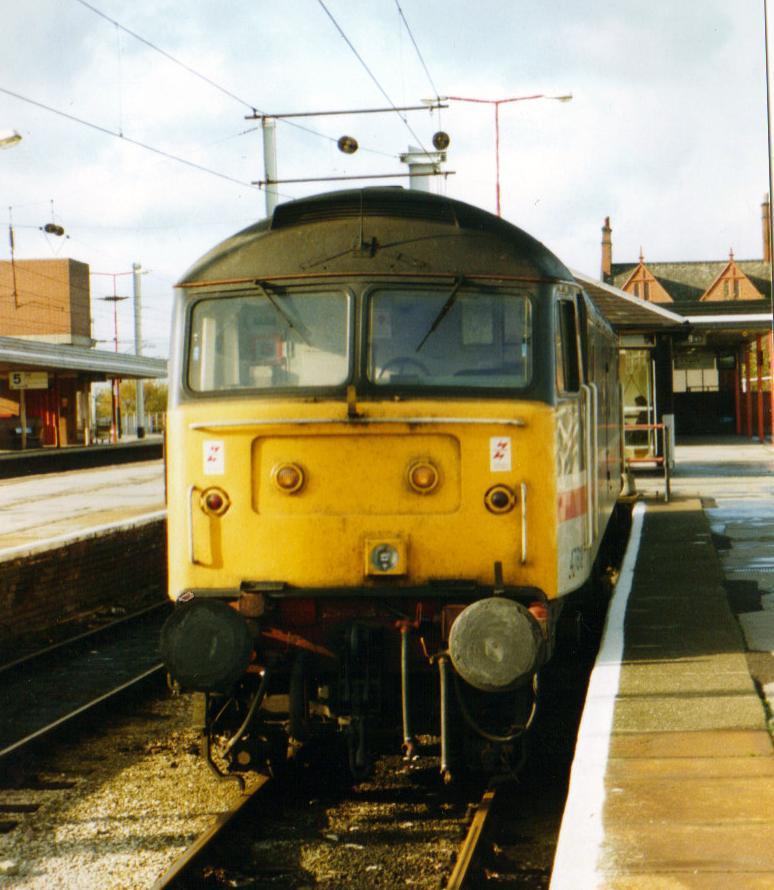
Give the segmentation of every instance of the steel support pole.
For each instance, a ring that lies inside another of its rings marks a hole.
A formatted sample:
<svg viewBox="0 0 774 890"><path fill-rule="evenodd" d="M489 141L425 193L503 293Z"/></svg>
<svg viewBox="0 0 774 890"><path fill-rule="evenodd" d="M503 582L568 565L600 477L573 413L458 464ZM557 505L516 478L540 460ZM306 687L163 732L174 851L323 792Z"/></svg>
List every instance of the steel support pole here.
<svg viewBox="0 0 774 890"><path fill-rule="evenodd" d="M266 183L265 196L266 217L271 217L278 202L278 195L276 189L277 171L276 148L276 121L273 117L262 116L261 121L263 140L264 170L264 179Z"/></svg>
<svg viewBox="0 0 774 890"><path fill-rule="evenodd" d="M500 139L499 116L499 102L495 102L495 143L496 165L496 215L501 218L501 197L500 174Z"/></svg>
<svg viewBox="0 0 774 890"><path fill-rule="evenodd" d="M769 387L770 429L770 434L772 445L774 445L774 331L769 331L768 337L769 373Z"/></svg>
<svg viewBox="0 0 774 890"><path fill-rule="evenodd" d="M139 356L142 352L141 283L141 265L133 262L134 329L134 340L135 354ZM143 439L145 435L144 400L143 380L139 378L136 382L136 434L138 439Z"/></svg>
<svg viewBox="0 0 774 890"><path fill-rule="evenodd" d="M746 417L746 430L748 438L753 438L752 407L752 399L751 384L752 380L751 369L751 361L752 347L748 342L745 346L746 355L745 368L745 376L746 390L745 395Z"/></svg>
<svg viewBox="0 0 774 890"><path fill-rule="evenodd" d="M769 224L768 228L769 242L769 272L770 294L770 311L774 306L774 209L771 204L774 199L774 164L772 138L772 86L770 68L768 2L763 0L764 24L764 42L766 81L768 158L769 192ZM772 319L769 334L770 404L771 414L770 419L772 444L774 444L774 312L772 312Z"/></svg>
<svg viewBox="0 0 774 890"><path fill-rule="evenodd" d="M735 429L736 435L741 435L742 430L741 417L741 369L742 355L741 350L737 347L736 354L736 358L734 372L734 391L735 413Z"/></svg>
<svg viewBox="0 0 774 890"><path fill-rule="evenodd" d="M762 444L765 440L763 388L763 359L762 336L757 336L756 341L757 386L757 424L759 440Z"/></svg>
<svg viewBox="0 0 774 890"><path fill-rule="evenodd" d="M23 387L19 392L19 411L21 436L21 440L20 444L21 450L26 450L27 446L27 424L26 401L26 391Z"/></svg>

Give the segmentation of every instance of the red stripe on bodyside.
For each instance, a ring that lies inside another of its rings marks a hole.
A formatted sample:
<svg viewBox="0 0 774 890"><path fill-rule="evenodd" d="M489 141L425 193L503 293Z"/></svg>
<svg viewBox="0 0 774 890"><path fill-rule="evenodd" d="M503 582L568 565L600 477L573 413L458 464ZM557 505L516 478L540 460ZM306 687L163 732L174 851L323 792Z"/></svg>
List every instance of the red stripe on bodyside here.
<svg viewBox="0 0 774 890"><path fill-rule="evenodd" d="M558 522L564 522L586 514L587 510L587 486L583 485L574 489L559 493L558 500Z"/></svg>

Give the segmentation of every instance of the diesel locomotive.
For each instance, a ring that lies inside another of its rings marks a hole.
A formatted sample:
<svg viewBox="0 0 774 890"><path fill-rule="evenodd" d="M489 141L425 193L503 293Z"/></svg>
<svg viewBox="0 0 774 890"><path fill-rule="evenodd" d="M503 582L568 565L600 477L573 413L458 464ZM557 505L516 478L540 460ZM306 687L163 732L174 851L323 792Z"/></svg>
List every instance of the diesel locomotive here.
<svg viewBox="0 0 774 890"><path fill-rule="evenodd" d="M622 482L621 408L616 337L571 273L543 244L500 218L457 200L398 188L370 188L323 194L278 205L272 215L217 245L191 268L176 287L167 432L169 594L176 606L162 633L162 650L170 675L181 687L201 693L207 759L222 772L261 769L321 733L343 738L356 776L368 770L369 737L381 725L402 726L404 748L413 751L418 726L432 720L446 774L460 752L509 751L530 723L540 670L555 649L559 614L568 596L589 582Z"/></svg>

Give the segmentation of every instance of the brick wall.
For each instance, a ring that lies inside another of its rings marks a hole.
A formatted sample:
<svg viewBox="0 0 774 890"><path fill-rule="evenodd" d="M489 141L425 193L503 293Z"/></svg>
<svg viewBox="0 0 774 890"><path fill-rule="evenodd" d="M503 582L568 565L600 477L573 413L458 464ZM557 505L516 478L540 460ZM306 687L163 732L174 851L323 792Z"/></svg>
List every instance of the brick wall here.
<svg viewBox="0 0 774 890"><path fill-rule="evenodd" d="M87 265L71 259L47 259L43 260L17 260L13 265L8 261L0 261L0 328L4 336L27 336L45 339L59 334L66 342L72 336L87 338L91 337L89 269Z"/></svg>
<svg viewBox="0 0 774 890"><path fill-rule="evenodd" d="M88 612L113 606L132 611L166 597L166 539L164 518L152 518L124 524L78 536L52 549L43 550L32 548L27 552L12 552L0 562L0 648L16 644L22 638L41 637Z"/></svg>

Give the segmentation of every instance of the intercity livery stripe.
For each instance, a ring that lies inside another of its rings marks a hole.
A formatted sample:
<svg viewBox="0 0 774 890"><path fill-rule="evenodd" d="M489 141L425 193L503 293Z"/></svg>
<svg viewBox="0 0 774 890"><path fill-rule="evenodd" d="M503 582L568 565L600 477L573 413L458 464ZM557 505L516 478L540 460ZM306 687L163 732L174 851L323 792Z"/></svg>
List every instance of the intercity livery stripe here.
<svg viewBox="0 0 774 890"><path fill-rule="evenodd" d="M585 484L570 490L559 492L558 497L558 522L565 522L586 514L587 510L587 487Z"/></svg>

